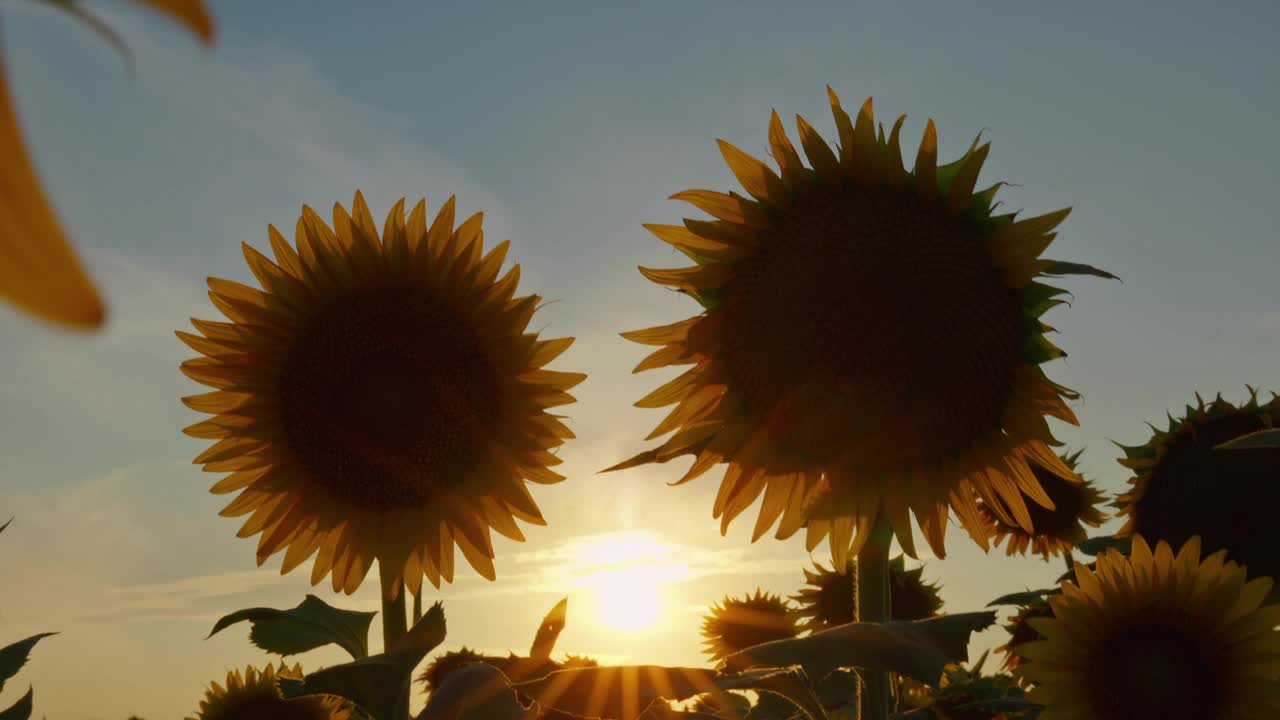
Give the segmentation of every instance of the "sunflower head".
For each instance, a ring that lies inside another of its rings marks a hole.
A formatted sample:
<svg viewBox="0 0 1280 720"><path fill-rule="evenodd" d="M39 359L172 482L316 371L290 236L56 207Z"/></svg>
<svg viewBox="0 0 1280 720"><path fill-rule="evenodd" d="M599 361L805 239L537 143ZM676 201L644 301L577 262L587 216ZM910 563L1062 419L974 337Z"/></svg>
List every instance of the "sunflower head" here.
<svg viewBox="0 0 1280 720"><path fill-rule="evenodd" d="M560 669L568 669L598 667L599 665L598 661L590 656L574 654L567 654L564 659L560 664Z"/></svg>
<svg viewBox="0 0 1280 720"><path fill-rule="evenodd" d="M193 720L348 720L351 716L351 706L338 698L327 696L309 696L288 700L282 698L276 683L277 678L303 679L300 664L289 667L282 662L278 668L268 664L261 672L249 665L242 676L238 669L228 672L224 686L213 681L200 703L198 712Z"/></svg>
<svg viewBox="0 0 1280 720"><path fill-rule="evenodd" d="M417 594L424 574L434 585L452 580L455 545L481 575L493 579L491 529L516 540L524 539L514 519L541 524L543 519L524 483L554 483L564 478L548 468L561 461L551 451L573 434L546 409L573 401L566 391L585 376L544 369L573 339L542 340L526 329L540 298L515 295L519 265L499 277L509 243L505 242L484 253L480 213L454 227L454 199L448 200L429 226L423 200L406 217L403 199L394 205L380 233L361 194L357 193L350 213L335 203L332 228L305 205L293 245L269 227L273 260L244 244L244 255L262 289L216 278L209 279L210 298L230 322L192 321L199 334L179 332L177 336L202 356L183 362L182 372L215 391L183 399L189 407L214 417L186 428L186 434L215 441L194 460L208 472L231 473L213 486L213 493L240 493L220 514L248 517L238 535L259 535L257 562L285 549L282 573L315 556L312 583L331 573L334 590L355 592L375 559L389 566Z"/></svg>
<svg viewBox="0 0 1280 720"><path fill-rule="evenodd" d="M781 597L757 590L754 595L746 595L740 598L728 597L712 606L702 625L705 651L714 663L749 647L771 641L795 637L799 633L791 608Z"/></svg>
<svg viewBox="0 0 1280 720"><path fill-rule="evenodd" d="M463 646L460 650L447 652L434 658L419 676L418 681L423 684L428 693L433 692L441 686L447 676L458 668L474 663L485 663L501 668L506 659L498 656L487 656Z"/></svg>
<svg viewBox="0 0 1280 720"><path fill-rule="evenodd" d="M1019 608L1017 613L1009 618L1009 624L1003 626L1010 636L1007 642L995 649L1004 653L1002 669L1011 670L1028 662L1018 653L1020 646L1043 638L1032 626L1029 621L1036 618L1053 618L1052 608L1045 599L1039 598Z"/></svg>
<svg viewBox="0 0 1280 720"><path fill-rule="evenodd" d="M854 621L853 605L854 579L857 559L849 558L842 572L836 572L816 562L813 571L805 569L806 585L791 598L799 606L796 614L800 619L800 629L816 632ZM891 602L890 619L897 621L912 621L935 616L943 605L938 584L922 581L923 566L910 570L905 569L905 556L899 555L889 562L889 577Z"/></svg>
<svg viewBox="0 0 1280 720"><path fill-rule="evenodd" d="M691 190L674 195L714 217L646 227L695 261L691 268L640 271L656 283L678 289L702 304L703 313L671 325L624 333L629 340L657 347L635 370L677 365L693 366L636 403L641 407L675 406L649 437L675 432L667 441L616 466L614 470L693 454L695 460L681 482L728 462L713 512L724 528L764 494L753 537L758 539L778 523L777 538L787 538L804 526L810 550L829 536L835 566L861 547L883 507L905 552L915 558L911 513L937 556L942 557L950 508L985 549L988 531L976 508L974 494L999 506L1029 532L1032 523L1022 495L1040 493L1030 460L1065 478L1073 475L1047 446L1055 442L1044 417L1077 422L1064 400L1075 395L1046 378L1039 365L1064 354L1046 339L1040 317L1063 291L1038 281L1060 267L1040 257L1067 210L1021 220L993 212L999 185L974 189L989 147L976 141L956 163L938 165L936 129L930 120L912 168L902 164L899 118L888 135L877 129L869 99L852 121L832 91L828 93L840 140L835 152L802 117L795 120L810 167L805 166L775 112L767 134L779 172L722 140L719 147L747 194Z"/></svg>
<svg viewBox="0 0 1280 720"><path fill-rule="evenodd" d="M1029 549L1047 559L1052 555L1059 555L1068 552L1087 537L1086 526L1099 527L1108 517L1100 508L1106 497L1092 482L1079 477L1068 479L1049 471L1034 460L1029 465L1044 495L1030 498L1026 504L1032 528L1030 533L1000 506L980 501L977 507L997 545L1007 539L1006 550L1007 555L1026 554ZM1061 455L1062 462L1075 473L1080 452Z"/></svg>
<svg viewBox="0 0 1280 720"><path fill-rule="evenodd" d="M1019 645L1018 654L1030 660L1014 672L1034 684L1027 698L1045 706L1041 720L1190 720L1268 717L1267 708L1280 708L1280 606L1262 604L1273 584L1269 577L1246 581L1246 571L1220 551L1202 559L1199 538L1192 538L1176 552L1163 540L1152 550L1142 535L1135 535L1128 558L1112 548L1098 558L1095 571L1076 563L1076 582L1063 582L1061 594L1048 599L1053 615L1027 621L1044 639Z"/></svg>
<svg viewBox="0 0 1280 720"><path fill-rule="evenodd" d="M1251 577L1280 577L1280 553L1276 553L1270 528L1274 525L1276 508L1280 506L1280 448L1214 449L1219 445L1246 434L1280 425L1280 398L1261 403L1252 387L1248 401L1237 407L1218 396L1209 404L1197 395L1195 406L1188 406L1182 419L1169 418L1167 430L1155 429L1149 441L1141 446L1121 446L1126 455L1119 462L1134 472L1130 490L1118 498L1119 514L1127 518L1117 536L1140 534L1152 543L1162 539L1175 547L1198 535L1207 553L1225 549L1233 560L1245 566Z"/></svg>

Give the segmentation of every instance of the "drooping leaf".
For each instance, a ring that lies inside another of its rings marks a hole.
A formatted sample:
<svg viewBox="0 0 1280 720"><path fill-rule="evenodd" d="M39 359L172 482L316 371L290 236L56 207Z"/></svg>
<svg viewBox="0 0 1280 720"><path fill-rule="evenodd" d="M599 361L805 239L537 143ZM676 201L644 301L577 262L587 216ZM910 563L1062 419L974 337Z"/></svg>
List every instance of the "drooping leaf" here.
<svg viewBox="0 0 1280 720"><path fill-rule="evenodd" d="M356 660L368 657L368 631L375 613L335 609L316 596L308 594L298 606L289 610L266 608L250 608L231 613L218 620L210 633L210 637L229 626L247 620L252 624L250 639L253 644L268 652L284 656L305 652L332 643L342 647Z"/></svg>
<svg viewBox="0 0 1280 720"><path fill-rule="evenodd" d="M25 664L33 647L42 639L58 633L41 633L17 642L0 649L0 690L3 690L5 682L16 674Z"/></svg>
<svg viewBox="0 0 1280 720"><path fill-rule="evenodd" d="M1062 261L1048 261L1052 264L1041 272L1045 276L1085 275L1109 279L1121 280L1120 278L1102 269L1086 264Z"/></svg>
<svg viewBox="0 0 1280 720"><path fill-rule="evenodd" d="M29 688L27 693L13 705L6 709L0 712L0 720L29 720L33 710L33 688Z"/></svg>
<svg viewBox="0 0 1280 720"><path fill-rule="evenodd" d="M544 618L536 634L530 650L529 656L534 659L548 659L551 655L559 635L565 627L567 618L567 602L568 598L564 598L555 605Z"/></svg>
<svg viewBox="0 0 1280 720"><path fill-rule="evenodd" d="M1095 556L1113 548L1127 555L1131 550L1131 538L1127 537L1121 538L1110 536L1099 536L1097 537L1089 538L1079 544L1076 549L1086 555Z"/></svg>
<svg viewBox="0 0 1280 720"><path fill-rule="evenodd" d="M460 668L449 674L442 683L431 695L427 704L416 720L535 720L539 715L540 707L535 703L528 708L522 706L508 679L499 669L484 663L475 663Z"/></svg>
<svg viewBox="0 0 1280 720"><path fill-rule="evenodd" d="M517 692L536 701L542 706L584 717L604 717L634 720L656 699L681 700L695 695L719 692L714 671L701 668L650 666L614 666L577 668L558 671L539 679L514 684Z"/></svg>
<svg viewBox="0 0 1280 720"><path fill-rule="evenodd" d="M308 675L302 680L284 678L277 681L283 695L288 698L311 694L328 694L340 696L358 705L375 720L400 720L408 715L407 700L412 671L426 654L443 642L446 632L445 618L442 605L437 601L391 650L344 664L322 669Z"/></svg>
<svg viewBox="0 0 1280 720"><path fill-rule="evenodd" d="M561 670L536 680L514 684L516 691L539 702L541 706L587 718L614 718L632 720L640 716L657 700L683 700L696 695L722 695L729 690L755 690L784 696L814 720L825 720L825 715L802 670L795 668L771 668L731 674L720 674L701 668L654 666L613 666ZM726 696L723 704L731 702Z"/></svg>
<svg viewBox="0 0 1280 720"><path fill-rule="evenodd" d="M1059 593L1061 589L1055 588L1045 588L1047 589L1030 590L1006 594L987 603L986 607L1006 606L1022 606L1040 599L1047 596Z"/></svg>
<svg viewBox="0 0 1280 720"><path fill-rule="evenodd" d="M725 659L726 668L732 670L799 665L812 677L822 678L837 668L853 667L896 672L930 685L936 684L946 664L965 660L970 635L991 626L996 621L993 610L940 616L914 622L894 621L883 623L851 623L815 633L805 637L775 641L748 648Z"/></svg>
<svg viewBox="0 0 1280 720"><path fill-rule="evenodd" d="M776 670L748 671L738 675L724 675L717 679L716 685L723 690L753 690L780 696L789 701L811 720L828 720L822 703L813 688L803 669L794 667Z"/></svg>
<svg viewBox="0 0 1280 720"><path fill-rule="evenodd" d="M1280 429L1268 429L1241 436L1216 446L1214 450L1237 450L1275 448L1280 447Z"/></svg>

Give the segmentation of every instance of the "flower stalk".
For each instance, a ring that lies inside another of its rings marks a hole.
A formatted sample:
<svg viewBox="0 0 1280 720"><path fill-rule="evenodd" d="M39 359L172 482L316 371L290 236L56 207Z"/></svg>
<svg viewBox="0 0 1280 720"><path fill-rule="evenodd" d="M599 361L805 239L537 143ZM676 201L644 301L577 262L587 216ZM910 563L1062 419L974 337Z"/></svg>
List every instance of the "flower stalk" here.
<svg viewBox="0 0 1280 720"><path fill-rule="evenodd" d="M877 522L857 558L855 578L855 617L858 622L882 623L889 621L891 604L889 574L889 557L893 531L886 512L882 509L877 515ZM861 696L857 698L860 710L859 720L889 720L891 702L889 676L887 672L864 670L859 673L863 681Z"/></svg>

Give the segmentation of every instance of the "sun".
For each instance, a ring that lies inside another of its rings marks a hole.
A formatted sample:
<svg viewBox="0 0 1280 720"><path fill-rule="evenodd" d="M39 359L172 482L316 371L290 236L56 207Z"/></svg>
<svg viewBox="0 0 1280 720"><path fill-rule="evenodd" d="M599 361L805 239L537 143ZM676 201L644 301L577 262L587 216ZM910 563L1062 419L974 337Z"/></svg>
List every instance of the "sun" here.
<svg viewBox="0 0 1280 720"><path fill-rule="evenodd" d="M651 579L651 573L642 568L629 568L600 573L596 579L595 594L599 620L602 624L619 630L636 631L647 630L656 625L663 613L665 603L662 587Z"/></svg>
<svg viewBox="0 0 1280 720"><path fill-rule="evenodd" d="M631 632L651 631L664 618L668 606L667 585L687 577L688 567L677 560L676 547L650 531L622 531L585 538L573 546L572 553L577 584L589 591L596 622L609 629Z"/></svg>

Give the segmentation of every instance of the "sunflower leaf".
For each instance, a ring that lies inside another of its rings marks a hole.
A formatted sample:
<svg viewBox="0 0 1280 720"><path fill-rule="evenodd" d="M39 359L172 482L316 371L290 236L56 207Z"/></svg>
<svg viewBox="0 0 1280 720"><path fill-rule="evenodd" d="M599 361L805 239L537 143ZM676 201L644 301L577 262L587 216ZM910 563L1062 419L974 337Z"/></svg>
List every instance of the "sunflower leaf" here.
<svg viewBox="0 0 1280 720"><path fill-rule="evenodd" d="M1057 588L1045 588L1047 589L1031 590L1006 594L995 599L986 604L986 607L992 607L1005 605L1016 606L1025 605L1050 595L1056 594L1061 591Z"/></svg>
<svg viewBox="0 0 1280 720"><path fill-rule="evenodd" d="M27 662L30 652L37 642L56 633L40 633L9 645L0 649L0 690L2 690L6 681L17 673Z"/></svg>
<svg viewBox="0 0 1280 720"><path fill-rule="evenodd" d="M2 533L12 522L14 518L12 517L2 525L0 525L0 533Z"/></svg>
<svg viewBox="0 0 1280 720"><path fill-rule="evenodd" d="M913 622L895 621L880 623L849 623L803 637L770 642L748 648L727 658L725 662L728 669L738 671L754 668L799 665L812 677L822 678L838 668L855 667L899 673L930 685L937 684L946 664L965 660L970 635L995 623L994 610L941 616Z"/></svg>
<svg viewBox="0 0 1280 720"><path fill-rule="evenodd" d="M33 689L29 687L27 693L13 705L6 709L0 712L0 720L28 720L32 714L33 708Z"/></svg>
<svg viewBox="0 0 1280 720"><path fill-rule="evenodd" d="M475 663L457 669L449 674L437 689L432 692L426 705L416 720L530 720L539 716L539 708L536 702L529 709L522 706L507 677L499 669L484 663Z"/></svg>
<svg viewBox="0 0 1280 720"><path fill-rule="evenodd" d="M316 596L308 594L298 606L290 610L266 608L250 608L231 613L218 620L210 633L210 637L229 626L246 620L251 623L250 641L256 646L268 652L285 656L308 651L331 643L340 646L357 661L368 656L368 631L375 613L335 609Z"/></svg>
<svg viewBox="0 0 1280 720"><path fill-rule="evenodd" d="M1215 446L1214 450L1233 450L1254 449L1275 448L1280 447L1280 429L1268 429L1247 434Z"/></svg>
<svg viewBox="0 0 1280 720"><path fill-rule="evenodd" d="M408 715L407 698L412 671L426 654L443 642L446 632L445 618L442 605L436 602L396 645L386 652L362 658L349 663L328 667L307 675L301 680L282 678L277 681L283 697L290 698L314 694L327 694L340 696L359 706L375 720L400 720Z"/></svg>
<svg viewBox="0 0 1280 720"><path fill-rule="evenodd" d="M1109 279L1121 280L1119 277L1099 268L1086 264L1061 261L1049 260L1050 265L1040 273L1047 276L1086 275Z"/></svg>
<svg viewBox="0 0 1280 720"><path fill-rule="evenodd" d="M810 683L803 669L793 667L780 670L766 670L762 672L749 671L740 675L721 676L715 683L721 690L753 690L781 696L801 710L811 720L828 720L822 703Z"/></svg>
<svg viewBox="0 0 1280 720"><path fill-rule="evenodd" d="M1119 538L1111 536L1099 536L1086 539L1076 546L1077 550L1085 555L1094 556L1103 553L1109 549L1115 549L1126 555L1130 553L1131 537Z"/></svg>
<svg viewBox="0 0 1280 720"><path fill-rule="evenodd" d="M544 618L537 632L529 653L531 658L540 659L549 659L556 642L566 623L568 597L564 598L554 606Z"/></svg>
<svg viewBox="0 0 1280 720"><path fill-rule="evenodd" d="M659 700L682 700L698 695L719 696L722 706L732 702L726 691L751 689L784 697L814 720L825 720L826 716L803 671L798 668L767 668L740 673L724 674L701 668L654 666L612 666L575 668L558 671L536 680L516 683L512 686L523 696L532 698L545 708L588 718L613 718L631 720L641 717Z"/></svg>

